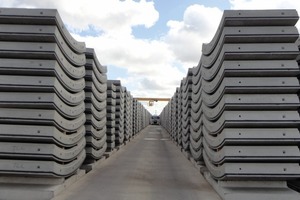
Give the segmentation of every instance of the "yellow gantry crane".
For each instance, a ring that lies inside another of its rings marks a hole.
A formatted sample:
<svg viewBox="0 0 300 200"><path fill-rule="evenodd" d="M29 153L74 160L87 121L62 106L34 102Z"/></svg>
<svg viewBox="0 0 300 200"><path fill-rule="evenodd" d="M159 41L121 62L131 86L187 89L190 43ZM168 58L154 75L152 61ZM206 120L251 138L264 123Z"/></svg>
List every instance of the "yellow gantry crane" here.
<svg viewBox="0 0 300 200"><path fill-rule="evenodd" d="M133 98L139 101L148 101L148 106L153 106L154 104L154 102L163 101L170 101L170 98L155 98L141 97L135 97L137 98Z"/></svg>

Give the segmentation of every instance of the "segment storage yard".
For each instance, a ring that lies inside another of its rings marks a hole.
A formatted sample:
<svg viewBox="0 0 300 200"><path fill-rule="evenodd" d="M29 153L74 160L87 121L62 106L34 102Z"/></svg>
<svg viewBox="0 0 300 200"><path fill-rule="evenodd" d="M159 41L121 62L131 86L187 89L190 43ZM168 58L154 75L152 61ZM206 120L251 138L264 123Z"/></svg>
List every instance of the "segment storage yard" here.
<svg viewBox="0 0 300 200"><path fill-rule="evenodd" d="M299 199L300 178L299 89L299 34L295 25L299 18L296 10L234 11L225 11L216 33L211 42L203 45L199 65L189 69L185 78L182 79L172 98L159 116L159 123L151 126L151 115L119 80L108 80L107 75L108 68L101 65L94 49L86 47L84 42L77 42L67 30L57 11L48 9L0 9L0 175L0 199L89 199L123 199L127 197L131 199L250 199Z"/></svg>

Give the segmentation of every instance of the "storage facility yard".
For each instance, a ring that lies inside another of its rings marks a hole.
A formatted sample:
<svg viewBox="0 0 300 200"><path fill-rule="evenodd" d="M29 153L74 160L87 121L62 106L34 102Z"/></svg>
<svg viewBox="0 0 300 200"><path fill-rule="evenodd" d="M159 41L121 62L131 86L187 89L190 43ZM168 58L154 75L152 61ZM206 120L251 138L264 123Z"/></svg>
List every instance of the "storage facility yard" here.
<svg viewBox="0 0 300 200"><path fill-rule="evenodd" d="M94 49L86 47L85 43L76 41L67 30L56 9L25 9L3 8L0 12L0 170L1 177L0 199L56 200L97 199L113 200L120 199L175 199L244 200L265 199L280 200L285 199L300 200L300 137L299 94L300 88L299 77L300 43L298 30L295 26L299 18L296 10L225 10L218 29L210 43L203 44L201 57L198 66L190 68L178 87L174 89L174 94L160 115L153 117L119 80L108 80L107 75L108 68L100 64Z"/></svg>

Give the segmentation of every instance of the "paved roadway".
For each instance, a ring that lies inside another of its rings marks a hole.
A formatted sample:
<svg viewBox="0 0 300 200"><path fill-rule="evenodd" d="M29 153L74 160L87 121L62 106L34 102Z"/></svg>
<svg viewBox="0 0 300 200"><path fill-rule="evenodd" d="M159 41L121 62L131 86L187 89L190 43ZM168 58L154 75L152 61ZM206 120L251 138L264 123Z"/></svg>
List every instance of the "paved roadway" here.
<svg viewBox="0 0 300 200"><path fill-rule="evenodd" d="M142 133L129 143L86 175L81 179L55 198L55 200L170 200L220 200L220 198L212 188L201 175L183 155L178 148L169 138L163 129L159 126L148 126Z"/></svg>

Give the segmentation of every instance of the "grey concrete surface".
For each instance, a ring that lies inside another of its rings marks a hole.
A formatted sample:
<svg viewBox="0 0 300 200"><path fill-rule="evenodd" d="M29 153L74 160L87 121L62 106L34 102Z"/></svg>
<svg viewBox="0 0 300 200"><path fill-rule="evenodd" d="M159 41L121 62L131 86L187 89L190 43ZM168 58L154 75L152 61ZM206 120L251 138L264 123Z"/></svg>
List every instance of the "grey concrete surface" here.
<svg viewBox="0 0 300 200"><path fill-rule="evenodd" d="M221 200L217 194L196 169L184 156L160 126L148 126L142 133L134 138L131 142L102 163L76 183L57 196L54 200L110 200L166 200L170 199L175 200Z"/></svg>

